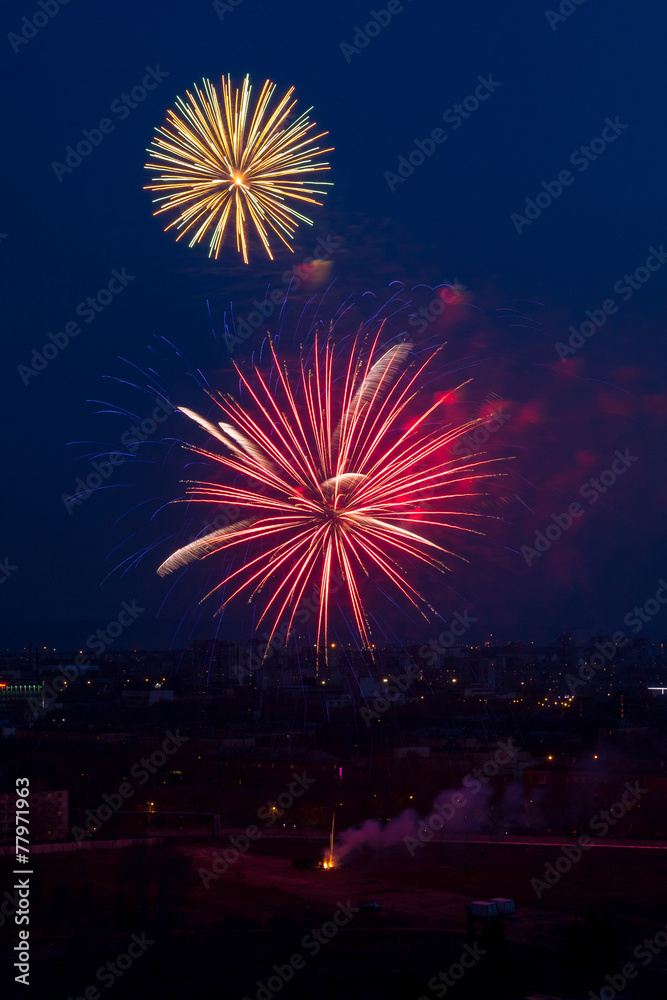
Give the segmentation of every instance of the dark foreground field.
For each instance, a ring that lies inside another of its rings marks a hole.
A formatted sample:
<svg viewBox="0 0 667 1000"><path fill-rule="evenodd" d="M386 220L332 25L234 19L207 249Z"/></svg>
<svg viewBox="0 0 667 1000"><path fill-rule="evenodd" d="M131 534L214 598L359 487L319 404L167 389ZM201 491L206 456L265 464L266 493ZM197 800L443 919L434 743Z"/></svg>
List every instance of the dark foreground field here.
<svg viewBox="0 0 667 1000"><path fill-rule="evenodd" d="M652 940L667 924L667 850L595 847L539 898L530 883L561 857L561 848L476 844L431 844L411 856L402 845L391 853L356 855L334 871L297 871L290 865L294 857L320 857L323 842L262 839L239 856L213 879L215 854L229 848L229 842L169 843L161 847L35 856L31 910L31 986L15 986L15 995L44 1000L95 995L154 1000L177 998L294 998L355 1000L373 993L394 1000L443 997L464 998L498 997L514 1000L534 992L566 997L585 996L619 980L622 967L632 962L637 971L624 990L646 1000L667 996L667 952ZM467 926L465 904L494 895L515 898L518 912L499 927ZM9 918L0 932L5 970L11 965L17 929ZM3 858L3 889L12 885L9 860ZM377 901L380 910L357 910L360 899ZM652 952L641 945L646 938L652 943Z"/></svg>

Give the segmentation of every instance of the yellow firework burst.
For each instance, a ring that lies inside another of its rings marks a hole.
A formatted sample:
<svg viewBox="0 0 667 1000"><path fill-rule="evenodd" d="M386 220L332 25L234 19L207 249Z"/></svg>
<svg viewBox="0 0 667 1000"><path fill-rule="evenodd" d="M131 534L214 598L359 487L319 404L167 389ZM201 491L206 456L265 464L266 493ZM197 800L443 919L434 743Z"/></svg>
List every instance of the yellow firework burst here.
<svg viewBox="0 0 667 1000"><path fill-rule="evenodd" d="M293 86L278 102L273 101L276 85L266 80L254 107L251 103L251 84L247 75L241 88L233 87L229 77L221 79L221 97L208 79L176 102L176 109L167 111L167 124L156 129L146 169L160 171L145 188L158 194L155 215L170 212L178 213L165 229L176 228L178 240L188 234L190 247L207 238L210 256L218 257L227 227L234 227L237 249L248 264L248 226L252 223L269 257L273 259L269 240L273 233L291 250L290 242L300 221L312 225L312 221L295 208L293 203L323 204L313 196L327 193L319 188L331 185L321 181L318 188L312 187L314 173L329 169L329 164L317 159L332 149L319 149L316 142L329 133L311 134L317 125L309 122L308 111L294 117Z"/></svg>

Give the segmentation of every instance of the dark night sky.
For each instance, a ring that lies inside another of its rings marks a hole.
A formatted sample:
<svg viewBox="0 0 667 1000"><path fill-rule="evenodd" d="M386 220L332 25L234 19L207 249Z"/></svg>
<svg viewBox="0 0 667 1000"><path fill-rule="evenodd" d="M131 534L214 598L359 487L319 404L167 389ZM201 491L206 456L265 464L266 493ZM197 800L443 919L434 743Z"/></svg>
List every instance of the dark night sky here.
<svg viewBox="0 0 667 1000"><path fill-rule="evenodd" d="M159 443L138 455L158 462L118 472L112 486L68 513L61 499L89 469L86 440L112 447L131 421L95 415L99 398L147 415L153 406L107 377L130 378L121 357L141 368L156 361L148 346L163 335L218 384L233 389L228 362L214 342L206 304L208 298L217 331L230 301L239 315L322 237L332 234L344 240L331 272L345 294L384 290L394 277L412 284L459 280L475 308L432 327L429 335L449 339L448 364L470 357L480 369L470 405L493 390L513 414L500 447L517 458L509 479L514 499L484 545L465 547L470 563L448 589L429 592L444 618L466 607L479 622L469 635L549 639L563 629L603 632L621 628L627 612L652 597L667 569L665 549L664 388L667 265L624 302L613 286L667 239L665 200L664 44L667 15L659 4L585 1L552 30L542 6L527 2L409 3L349 64L340 49L369 18L370 5L354 0L320 3L244 0L221 21L209 0L92 4L72 0L16 54L6 36L37 10L36 0L9 0L3 6L3 203L0 219L3 290L4 515L0 557L16 567L0 586L0 645L82 643L87 630L116 618L122 601L137 600L146 610L130 642L166 641L199 592L201 576L178 587L163 610L163 630L149 628L170 585L154 576L165 545L123 575L109 573L129 552L161 541L178 523L121 514L145 501L179 492L174 463L163 468ZM241 269L231 251L214 263L164 234L145 191L145 149L173 99L194 81L223 74L295 86L300 102L330 134L333 189L323 209L313 209L314 231L299 232L295 256L281 251L272 265L256 254L249 268ZM518 550L571 501L588 478L608 468L616 451L628 448L638 460L552 549L528 567ZM44 370L24 384L18 369L75 315L77 304L107 284L113 268L135 276L126 289ZM502 85L457 129L411 177L391 191L383 175L442 123L443 112L465 98L489 74ZM628 126L584 172L572 165L573 183L519 235L509 216L569 166L570 153L601 134L606 117ZM611 296L619 309L565 366L553 346ZM116 129L60 183L51 165L107 116ZM158 65L169 76L124 120L110 111L112 103ZM171 361L158 361L169 399L181 403L187 379ZM503 322L498 309L517 299L532 300L527 327ZM163 433L177 435L182 427L173 417ZM659 617L645 634L666 634Z"/></svg>

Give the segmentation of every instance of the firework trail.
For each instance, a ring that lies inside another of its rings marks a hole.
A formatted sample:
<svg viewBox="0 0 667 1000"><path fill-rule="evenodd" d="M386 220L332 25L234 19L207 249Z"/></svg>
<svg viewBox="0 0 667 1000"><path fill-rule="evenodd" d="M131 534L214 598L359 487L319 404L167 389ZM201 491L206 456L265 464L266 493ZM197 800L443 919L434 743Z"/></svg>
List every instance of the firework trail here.
<svg viewBox="0 0 667 1000"><path fill-rule="evenodd" d="M248 406L226 395L209 393L224 418L215 423L182 406L181 411L223 447L216 452L193 444L188 448L251 483L245 488L220 482L190 482L186 491L188 502L232 504L241 510L239 520L177 549L157 570L162 577L199 559L251 544L250 558L223 578L206 597L228 584L232 585L222 607L244 590L251 599L263 590L267 595L259 622L271 619L270 643L281 621L288 620L288 636L300 602L316 583L319 590L317 643L327 646L331 580L337 572L342 576L360 639L367 648L371 645L369 618L362 599L361 581L373 572L391 584L419 610L430 606L408 580L403 561L416 561L432 569L447 570L441 557L454 554L427 537L431 529L474 530L463 522L476 515L460 510L460 499L480 494L469 490L476 479L490 475L478 468L490 460L449 459L449 449L458 437L484 421L481 417L455 427L446 427L438 411L462 386L440 395L428 408L416 410L425 372L437 352L407 368L412 345L404 341L380 350L381 328L368 350L357 336L351 349L338 352L330 337L315 336L312 351L302 353L298 370L291 376L269 339L273 367L268 375L255 366L248 374L235 365Z"/></svg>
<svg viewBox="0 0 667 1000"><path fill-rule="evenodd" d="M199 87L176 100L177 111L167 111L167 125L157 129L149 152L152 158L145 168L160 172L145 189L159 193L154 202L163 204L153 214L176 211L176 218L165 227L178 229L177 239L189 234L191 246L208 237L210 256L218 257L228 223L234 227L237 249L248 264L248 228L251 223L271 260L270 235L275 234L288 248L300 221L312 225L312 221L294 207L293 202L323 204L311 196L326 194L312 185L312 174L329 169L329 164L315 160L332 149L320 150L315 142L327 133L311 136L315 123L309 123L308 110L290 121L296 101L292 99L293 87L272 107L275 85L266 80L255 106L251 105L251 85L247 75L241 88L233 87L229 77L221 79L221 97L207 78Z"/></svg>

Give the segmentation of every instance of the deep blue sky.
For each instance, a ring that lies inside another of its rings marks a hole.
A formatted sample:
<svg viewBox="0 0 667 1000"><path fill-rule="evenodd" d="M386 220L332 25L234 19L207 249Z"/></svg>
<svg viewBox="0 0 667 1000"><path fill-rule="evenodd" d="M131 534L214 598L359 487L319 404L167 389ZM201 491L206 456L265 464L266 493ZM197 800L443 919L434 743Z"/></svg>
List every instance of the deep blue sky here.
<svg viewBox="0 0 667 1000"><path fill-rule="evenodd" d="M16 53L7 37L39 9L34 1L3 4L3 203L0 219L3 296L4 512L0 557L17 567L0 587L0 648L22 641L82 643L88 622L100 627L117 616L122 601L136 599L154 619L166 590L154 574L157 557L103 582L118 558L107 555L137 530L136 549L163 537L146 520L116 523L122 513L147 499L178 491L174 472L114 477L129 486L95 494L69 516L61 498L89 468L76 441L116 442L131 422L95 416L94 398L131 405L109 376L128 377L119 356L141 367L151 362L148 346L158 334L177 344L193 364L231 390L227 364L215 345L205 303L208 297L217 329L231 301L238 314L315 245L315 238L334 234L345 242L331 270L345 292L380 291L394 278L431 284L458 279L487 314L490 334L452 340L452 364L458 349L484 362L483 389L513 400L517 436L536 406L535 430L504 442L520 456L533 493L512 509L502 544L518 550L589 476L608 467L616 449L634 448L639 458L606 506L587 512L588 519L530 568L521 557L466 551L473 563L462 579L463 602L454 606L443 589L439 610L446 619L456 607L475 607L480 632L547 639L563 628L603 631L621 627L625 613L651 596L667 570L664 541L665 266L624 304L612 287L667 239L665 184L664 42L667 17L660 5L587 0L553 30L541 4L472 1L458 6L412 1L348 63L341 49L370 18L371 5L353 0L319 3L244 0L221 21L209 0L92 4L71 0ZM215 264L163 233L145 191L145 149L173 99L194 81L223 74L295 86L301 108L314 105L316 121L330 132L333 189L324 209L313 209L314 231L299 232L296 257L281 252L272 266L257 255L245 270L230 251ZM24 385L17 368L75 315L76 304L106 285L114 268L135 276L128 286L45 370ZM611 296L620 309L582 349L567 380L552 345ZM509 217L568 167L575 180L534 223L518 234ZM51 165L107 116L116 129L60 183ZM384 175L439 126L449 138L392 193ZM570 153L601 134L608 116L628 126L583 173L569 163ZM540 301L539 332L497 324L494 309L516 298ZM456 131L442 121L445 110L464 100L489 73L501 85ZM110 111L111 103L140 83L150 65L169 75L125 120ZM187 611L197 590L181 587L165 614L169 623ZM166 364L162 371L171 399L180 403L186 379ZM658 619L646 632L664 633Z"/></svg>

